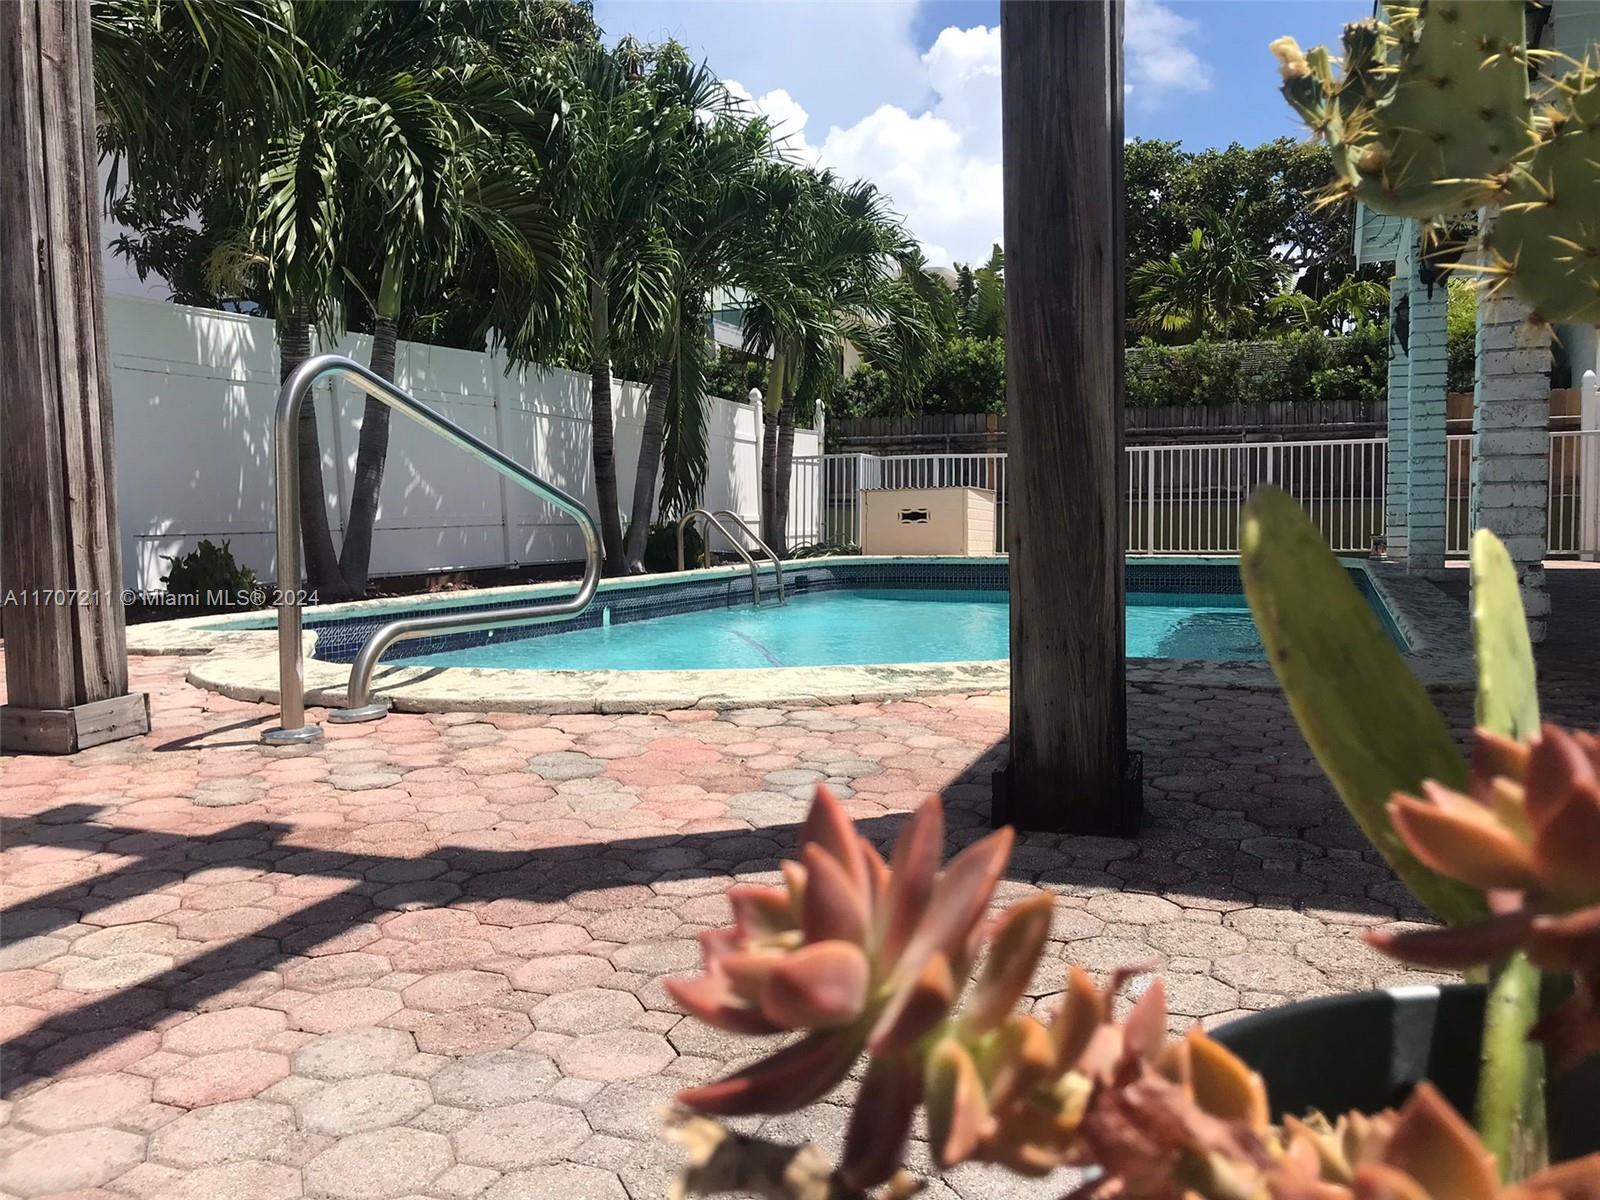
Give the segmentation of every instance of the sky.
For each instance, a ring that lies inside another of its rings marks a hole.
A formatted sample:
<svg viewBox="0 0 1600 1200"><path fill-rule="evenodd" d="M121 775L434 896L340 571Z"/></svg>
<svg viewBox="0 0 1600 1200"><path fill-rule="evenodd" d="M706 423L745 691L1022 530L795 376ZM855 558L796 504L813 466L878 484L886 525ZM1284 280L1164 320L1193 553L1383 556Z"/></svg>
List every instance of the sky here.
<svg viewBox="0 0 1600 1200"><path fill-rule="evenodd" d="M649 42L674 36L779 125L791 153L832 168L842 176L870 178L888 193L934 265L985 260L1001 229L998 0L595 0L596 16L609 37L631 34ZM1278 72L1266 45L1279 35L1292 34L1305 46L1337 43L1343 23L1371 14L1364 0L1127 0L1125 54L1127 135L1178 140L1192 150L1304 134L1277 91Z"/></svg>

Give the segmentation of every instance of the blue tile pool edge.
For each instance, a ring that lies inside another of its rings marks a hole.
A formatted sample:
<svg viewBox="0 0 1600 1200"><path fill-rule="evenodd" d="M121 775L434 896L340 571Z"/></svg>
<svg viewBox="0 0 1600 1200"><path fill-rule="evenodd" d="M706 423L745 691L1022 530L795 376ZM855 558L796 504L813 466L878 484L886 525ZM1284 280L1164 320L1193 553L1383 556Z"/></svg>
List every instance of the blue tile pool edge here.
<svg viewBox="0 0 1600 1200"><path fill-rule="evenodd" d="M609 622L617 624L712 608L733 607L750 603L749 572L740 567L606 581L587 612L562 622L443 634L407 642L404 657L411 658L477 646L490 640L503 641L556 635ZM1008 590L1008 561L1002 556L978 558L846 558L797 560L785 566L786 585L792 594L807 594L860 587ZM534 596L561 592L563 584L493 590L493 594L469 593L430 603L381 601L306 610L306 626L316 633L315 659L348 664L371 632L396 615L453 611L493 614L528 602ZM1138 558L1125 561L1129 593L1240 594L1238 561L1230 558ZM1342 560L1395 643L1405 652L1415 643L1363 560ZM272 629L276 621L270 614L258 617L226 619L231 629ZM770 568L760 575L763 599L771 600L776 592Z"/></svg>

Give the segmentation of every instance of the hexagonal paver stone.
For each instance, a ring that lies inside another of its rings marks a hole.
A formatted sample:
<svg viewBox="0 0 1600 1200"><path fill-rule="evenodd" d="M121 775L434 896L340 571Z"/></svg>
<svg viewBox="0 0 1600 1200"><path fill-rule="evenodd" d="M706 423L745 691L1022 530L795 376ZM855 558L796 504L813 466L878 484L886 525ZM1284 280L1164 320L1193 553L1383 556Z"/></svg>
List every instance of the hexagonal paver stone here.
<svg viewBox="0 0 1600 1200"><path fill-rule="evenodd" d="M499 1009L468 1009L449 1013L428 1014L413 1032L419 1049L428 1054L460 1056L513 1046L529 1034L532 1028L528 1017L521 1012Z"/></svg>
<svg viewBox="0 0 1600 1200"><path fill-rule="evenodd" d="M283 1013L271 1009L243 1006L199 1015L172 1027L163 1036L163 1049L187 1054L204 1054L251 1047L286 1028L287 1019Z"/></svg>
<svg viewBox="0 0 1600 1200"><path fill-rule="evenodd" d="M297 1005L290 1013L292 1027L314 1033L322 1033L373 1025L402 1008L401 998L396 992L366 987L357 987L317 995Z"/></svg>
<svg viewBox="0 0 1600 1200"><path fill-rule="evenodd" d="M71 990L90 992L128 988L161 975L173 967L173 959L165 955L139 952L112 955L87 961L64 972L61 978L61 987Z"/></svg>
<svg viewBox="0 0 1600 1200"><path fill-rule="evenodd" d="M293 1069L298 1074L326 1080L341 1080L387 1070L416 1052L413 1036L408 1031L383 1028L347 1030L323 1035L300 1049L293 1057Z"/></svg>
<svg viewBox="0 0 1600 1200"><path fill-rule="evenodd" d="M286 1056L264 1051L249 1049L219 1052L194 1058L156 1077L152 1098L161 1103L194 1108L253 1097L288 1075L289 1062Z"/></svg>
<svg viewBox="0 0 1600 1200"><path fill-rule="evenodd" d="M151 1159L173 1165L190 1168L261 1159L281 1159L289 1153L296 1141L293 1111L284 1105L255 1100L248 1100L192 1111L162 1127L151 1138Z"/></svg>
<svg viewBox="0 0 1600 1200"><path fill-rule="evenodd" d="M484 1194L484 1200L549 1200L554 1197L563 1200L628 1200L627 1194L615 1172L573 1163L557 1163L507 1174Z"/></svg>
<svg viewBox="0 0 1600 1200"><path fill-rule="evenodd" d="M1212 971L1219 980L1245 991L1255 991L1286 995L1298 995L1326 988L1327 980L1317 969L1289 955L1266 952L1248 952L1217 959Z"/></svg>
<svg viewBox="0 0 1600 1200"><path fill-rule="evenodd" d="M529 769L547 780L562 781L597 776L603 773L606 768L606 762L575 751L553 751L532 756L528 760Z"/></svg>
<svg viewBox="0 0 1600 1200"><path fill-rule="evenodd" d="M70 1192L98 1187L144 1159L144 1137L106 1127L57 1134L36 1140L10 1153L0 1165L0 1188L14 1195L30 1196Z"/></svg>
<svg viewBox="0 0 1600 1200"><path fill-rule="evenodd" d="M116 1124L124 1113L148 1101L151 1091L151 1081L131 1074L118 1073L89 1075L58 1081L20 1101L14 1111L14 1117L21 1124L44 1133L54 1133L95 1126Z"/></svg>
<svg viewBox="0 0 1600 1200"><path fill-rule="evenodd" d="M457 1156L463 1162L505 1170L527 1167L557 1161L590 1136L591 1130L581 1113L569 1108L534 1100L481 1112L454 1134Z"/></svg>
<svg viewBox="0 0 1600 1200"><path fill-rule="evenodd" d="M429 976L405 989L403 995L407 1008L444 1012L479 1007L491 998L510 989L508 979L501 974L477 970L457 970Z"/></svg>
<svg viewBox="0 0 1600 1200"><path fill-rule="evenodd" d="M554 993L594 985L602 982L614 974L614 968L605 960L591 955L575 954L565 954L540 957L524 963L512 973L511 983L520 990L548 993Z"/></svg>
<svg viewBox="0 0 1600 1200"><path fill-rule="evenodd" d="M628 1026L642 1013L643 1007L632 994L612 989L584 988L551 996L538 1004L531 1012L536 1029L575 1034L594 1033Z"/></svg>
<svg viewBox="0 0 1600 1200"><path fill-rule="evenodd" d="M611 1080L657 1074L676 1057L676 1053L666 1039L658 1035L635 1030L620 1030L581 1036L557 1052L557 1060L563 1073L593 1080Z"/></svg>
<svg viewBox="0 0 1600 1200"><path fill-rule="evenodd" d="M355 1134L345 1138L310 1161L304 1169L304 1187L309 1194L335 1197L339 1200L380 1200L423 1191L427 1183L451 1166L450 1143L443 1135L404 1127Z"/></svg>
<svg viewBox="0 0 1600 1200"><path fill-rule="evenodd" d="M292 1200L301 1195L300 1171L288 1166L258 1161L246 1161L220 1165L182 1173L160 1190L161 1200Z"/></svg>
<svg viewBox="0 0 1600 1200"><path fill-rule="evenodd" d="M1181 919L1183 911L1178 905L1156 896L1138 893L1112 893L1091 897L1083 907L1092 914L1108 921L1145 925L1154 925Z"/></svg>
<svg viewBox="0 0 1600 1200"><path fill-rule="evenodd" d="M430 1082L433 1094L439 1103L473 1109L489 1108L521 1101L541 1095L561 1077L549 1057L536 1052L507 1049L487 1051L454 1061L432 1076Z"/></svg>
<svg viewBox="0 0 1600 1200"><path fill-rule="evenodd" d="M311 1132L339 1136L379 1129L407 1121L432 1104L432 1097L427 1084L420 1080L397 1075L375 1074L329 1084L297 1104L302 1126Z"/></svg>

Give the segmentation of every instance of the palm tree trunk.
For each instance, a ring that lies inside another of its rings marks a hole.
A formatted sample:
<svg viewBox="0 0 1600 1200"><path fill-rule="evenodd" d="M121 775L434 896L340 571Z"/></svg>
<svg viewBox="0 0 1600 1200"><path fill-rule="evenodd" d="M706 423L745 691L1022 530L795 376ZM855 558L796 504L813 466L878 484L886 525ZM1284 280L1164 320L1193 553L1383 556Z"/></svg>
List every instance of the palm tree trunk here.
<svg viewBox="0 0 1600 1200"><path fill-rule="evenodd" d="M775 488L778 433L777 414L767 413L764 420L761 462L761 502L760 527L763 540L768 542L772 533L772 515L775 510Z"/></svg>
<svg viewBox="0 0 1600 1200"><path fill-rule="evenodd" d="M645 570L643 559L649 534L660 470L666 411L671 389L676 344L674 339L658 362L652 380L642 433L629 521L624 548L625 568L629 574L641 573Z"/></svg>
<svg viewBox="0 0 1600 1200"><path fill-rule="evenodd" d="M301 407L298 419L299 507L307 588L324 597L338 597L344 594L344 585L333 543L326 505L320 445L313 397L308 397ZM281 385L310 355L310 320L298 311L277 318ZM286 588L298 587L298 581L279 578L279 587Z"/></svg>
<svg viewBox="0 0 1600 1200"><path fill-rule="evenodd" d="M390 406L368 396L364 404L359 437L350 515L341 550L339 566L349 593L356 598L365 597L368 582L372 540L389 445ZM400 264L392 259L385 264L373 334L369 365L373 373L392 383L395 371L401 272Z"/></svg>
<svg viewBox="0 0 1600 1200"><path fill-rule="evenodd" d="M761 460L760 528L762 539L771 545L776 508L777 451L781 406L778 401L787 391L785 344L781 336L773 346L773 361L770 373L763 425L763 444Z"/></svg>
<svg viewBox="0 0 1600 1200"><path fill-rule="evenodd" d="M795 430L795 398L792 390L785 394L779 413L773 486L773 519L769 537L764 540L779 558L787 558L786 542Z"/></svg>
<svg viewBox="0 0 1600 1200"><path fill-rule="evenodd" d="M590 273L590 315L592 455L604 562L604 575L611 576L626 573L619 505L615 456L611 369L609 353L609 324L608 295L599 268Z"/></svg>

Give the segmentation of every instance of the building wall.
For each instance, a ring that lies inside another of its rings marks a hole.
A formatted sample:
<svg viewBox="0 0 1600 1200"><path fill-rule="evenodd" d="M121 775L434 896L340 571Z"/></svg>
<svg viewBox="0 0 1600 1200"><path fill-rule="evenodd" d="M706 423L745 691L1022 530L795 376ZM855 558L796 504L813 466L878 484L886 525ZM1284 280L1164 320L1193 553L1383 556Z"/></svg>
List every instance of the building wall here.
<svg viewBox="0 0 1600 1200"><path fill-rule="evenodd" d="M125 586L142 590L159 590L167 556L190 550L201 538L229 541L237 558L266 578L274 576L272 418L279 386L272 321L114 294L107 301ZM574 560L582 555L577 530L562 515L398 414L391 424L391 442L373 545L374 575ZM418 398L594 508L587 376L557 370L509 374L497 355L401 342L395 381ZM735 510L754 524L758 514L761 413L750 405L718 399L710 404L707 506ZM338 534L348 513L363 399L347 384L320 385L316 404L329 508ZM646 395L642 385L617 380L613 391L620 504L625 516L630 504ZM370 338L350 334L322 348L367 361ZM821 440L814 431L796 431L796 456L817 454Z"/></svg>

